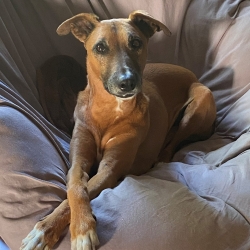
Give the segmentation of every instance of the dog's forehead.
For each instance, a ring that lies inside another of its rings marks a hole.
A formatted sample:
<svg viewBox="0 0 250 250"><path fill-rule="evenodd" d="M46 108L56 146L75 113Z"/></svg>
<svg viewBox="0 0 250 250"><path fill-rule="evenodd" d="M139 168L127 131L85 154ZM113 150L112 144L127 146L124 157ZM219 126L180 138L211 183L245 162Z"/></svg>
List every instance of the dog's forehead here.
<svg viewBox="0 0 250 250"><path fill-rule="evenodd" d="M129 19L121 18L114 19L116 18L113 19L103 20L100 22L100 25L107 26L116 26L125 27L123 26L127 27L131 26L131 23Z"/></svg>
<svg viewBox="0 0 250 250"><path fill-rule="evenodd" d="M129 36L135 36L135 35L139 36L140 34L140 32L138 30L132 23L129 19L111 19L109 20L104 20L100 22L100 23L93 32L93 35L96 36L104 37L108 38L109 37L113 39L117 36L119 36L119 38L123 37L125 38Z"/></svg>

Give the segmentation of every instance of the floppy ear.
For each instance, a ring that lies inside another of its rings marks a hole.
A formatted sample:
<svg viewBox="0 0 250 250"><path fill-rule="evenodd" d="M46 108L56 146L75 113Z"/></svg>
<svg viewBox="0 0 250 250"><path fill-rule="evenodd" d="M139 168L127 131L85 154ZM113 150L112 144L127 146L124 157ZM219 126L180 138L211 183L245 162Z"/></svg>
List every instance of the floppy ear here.
<svg viewBox="0 0 250 250"><path fill-rule="evenodd" d="M151 37L155 32L158 32L162 30L166 35L171 35L171 33L169 29L162 23L151 16L145 11L141 10L139 10L132 12L129 16L129 18L142 32L147 38Z"/></svg>
<svg viewBox="0 0 250 250"><path fill-rule="evenodd" d="M65 21L58 27L56 31L58 35L68 35L71 31L73 35L82 42L84 43L85 42L87 38L94 29L99 22L99 17L91 13L84 13L71 17L73 18L68 19Z"/></svg>

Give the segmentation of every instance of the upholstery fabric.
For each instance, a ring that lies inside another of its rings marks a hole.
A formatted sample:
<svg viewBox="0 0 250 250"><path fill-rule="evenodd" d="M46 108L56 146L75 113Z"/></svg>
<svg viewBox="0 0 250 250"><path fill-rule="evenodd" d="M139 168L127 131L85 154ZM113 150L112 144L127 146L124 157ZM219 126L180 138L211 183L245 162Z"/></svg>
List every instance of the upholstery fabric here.
<svg viewBox="0 0 250 250"><path fill-rule="evenodd" d="M69 167L68 156L70 138L58 130L43 117L44 113L39 102L35 79L35 69L52 56L62 54L72 56L84 65L85 52L82 45L71 36L60 37L54 32L60 23L75 14L82 12L94 12L102 18L119 17L127 17L130 12L137 9L143 9L167 25L172 33L172 37L165 37L161 32L150 40L148 61L174 63L188 68L195 72L201 82L212 90L217 106L217 116L215 132L208 140L191 144L177 152L172 163L166 164L160 163L143 176L127 176L116 188L104 190L91 204L97 219L97 229L101 244L99 249L146 250L158 249L181 250L226 250L250 250L250 195L250 149L250 118L249 114L250 104L250 42L250 1L230 0L155 0L135 1L127 0L83 1L79 0L62 1L1 0L0 5L0 70L0 152L1 165L0 173L0 236L12 250L19 249L22 240L29 232L38 220L50 213L66 196L66 175ZM69 233L67 229L55 249L65 250L70 248Z"/></svg>

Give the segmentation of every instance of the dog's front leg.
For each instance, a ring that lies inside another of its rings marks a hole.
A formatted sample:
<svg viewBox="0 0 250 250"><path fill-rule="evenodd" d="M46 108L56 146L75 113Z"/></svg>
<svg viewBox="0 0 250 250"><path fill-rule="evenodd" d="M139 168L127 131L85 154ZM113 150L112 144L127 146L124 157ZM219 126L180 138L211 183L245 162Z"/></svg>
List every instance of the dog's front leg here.
<svg viewBox="0 0 250 250"><path fill-rule="evenodd" d="M95 160L96 156L96 144L92 134L81 122L77 121L76 122L70 147L70 154L71 166L70 170L68 174L68 185L67 190L68 200L71 211L71 220L70 224L71 240L71 250L91 250L95 249L95 246L99 244L98 238L96 234L96 223L93 217L92 212L90 205L90 201L87 189L87 183L89 178L88 174Z"/></svg>
<svg viewBox="0 0 250 250"><path fill-rule="evenodd" d="M97 174L90 179L88 183L88 188L89 196L91 200L98 196L103 190L108 188L112 188L116 186L118 182L118 180L125 176L130 171L136 156L138 148L140 144L140 135L134 136L125 134L123 135L117 136L111 140L106 145L103 155L102 161L100 162Z"/></svg>

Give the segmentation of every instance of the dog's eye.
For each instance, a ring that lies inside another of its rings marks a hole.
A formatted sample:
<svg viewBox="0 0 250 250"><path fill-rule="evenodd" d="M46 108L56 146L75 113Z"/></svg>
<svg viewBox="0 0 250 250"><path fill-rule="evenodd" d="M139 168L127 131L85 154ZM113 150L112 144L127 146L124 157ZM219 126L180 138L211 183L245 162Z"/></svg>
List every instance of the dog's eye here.
<svg viewBox="0 0 250 250"><path fill-rule="evenodd" d="M95 49L98 53L103 54L107 51L107 46L106 48L105 44L101 43L98 43L95 47Z"/></svg>
<svg viewBox="0 0 250 250"><path fill-rule="evenodd" d="M130 42L130 46L134 49L139 49L141 47L142 43L139 39L134 39Z"/></svg>

